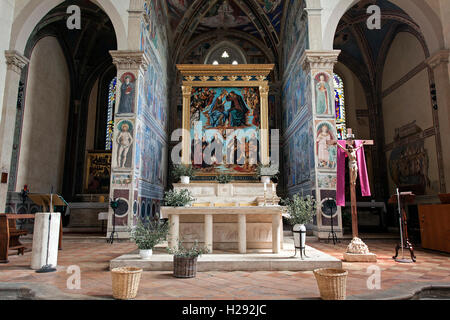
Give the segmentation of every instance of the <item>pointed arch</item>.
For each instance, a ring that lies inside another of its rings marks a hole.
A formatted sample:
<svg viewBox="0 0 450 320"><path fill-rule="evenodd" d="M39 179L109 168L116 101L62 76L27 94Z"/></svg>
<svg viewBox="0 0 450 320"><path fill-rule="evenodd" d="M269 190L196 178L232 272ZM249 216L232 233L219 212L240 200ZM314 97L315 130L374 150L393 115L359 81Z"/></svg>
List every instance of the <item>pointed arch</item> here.
<svg viewBox="0 0 450 320"><path fill-rule="evenodd" d="M31 1L23 8L15 19L12 25L10 45L10 49L23 53L25 49L28 40L35 27L47 13L65 1L63 0L42 0L40 1ZM93 0L110 18L114 27L118 44L118 49L123 50L128 47L127 34L127 27L123 17L120 15L118 10L111 0ZM129 0L124 0L124 4L129 2Z"/></svg>

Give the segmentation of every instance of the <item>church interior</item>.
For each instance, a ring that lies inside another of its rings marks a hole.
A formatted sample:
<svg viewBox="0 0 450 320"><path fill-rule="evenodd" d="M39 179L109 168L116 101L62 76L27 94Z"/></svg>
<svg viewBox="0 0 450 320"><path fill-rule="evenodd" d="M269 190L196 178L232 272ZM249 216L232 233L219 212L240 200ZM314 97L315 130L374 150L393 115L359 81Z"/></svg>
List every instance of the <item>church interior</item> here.
<svg viewBox="0 0 450 320"><path fill-rule="evenodd" d="M311 272L317 268L345 269L348 273L347 295L357 299L382 299L388 296L416 290L411 283L438 284L450 289L450 150L447 139L450 135L450 2L444 0L19 0L1 0L0 9L0 100L2 110L0 116L0 252L0 262L9 262L0 266L0 293L14 283L29 282L43 298L84 299L110 294L109 267L137 267L144 269L139 299L294 299L320 296ZM158 273L172 271L171 258L160 244L153 247L152 263L139 260L131 230L144 221L164 219L169 226L166 246L177 251L182 241L195 246L198 241L210 251L199 259L199 282L189 286L170 278L158 279ZM33 251L46 249L38 240L39 213L59 213L56 227L48 223L47 266L51 239L59 240L57 272L53 273L54 296L45 294L48 284L29 268ZM311 197L316 204L303 232L291 227L293 196ZM78 264L88 280L83 280L82 289L72 290L66 286L67 267ZM371 263L381 269L384 291L367 288L365 271ZM217 275L228 286L249 279L244 291L204 289ZM168 193L188 191L193 198L184 205L170 205ZM403 265L391 257L400 250L412 263ZM306 282L303 292L296 291L291 278ZM306 239L306 258L290 258L305 249L305 242L295 240L300 237ZM397 278L398 266L405 266L404 277ZM258 267L258 254L269 260ZM275 167L274 173L264 174L262 170ZM230 254L238 259L227 266ZM175 174L184 168L190 173Z"/></svg>

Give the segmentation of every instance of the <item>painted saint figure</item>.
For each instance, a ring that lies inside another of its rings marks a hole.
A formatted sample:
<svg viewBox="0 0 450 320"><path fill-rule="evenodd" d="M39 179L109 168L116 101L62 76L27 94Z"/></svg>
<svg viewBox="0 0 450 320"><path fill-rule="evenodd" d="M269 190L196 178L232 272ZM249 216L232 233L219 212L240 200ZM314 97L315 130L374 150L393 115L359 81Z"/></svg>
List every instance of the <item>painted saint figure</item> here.
<svg viewBox="0 0 450 320"><path fill-rule="evenodd" d="M330 143L333 139L332 134L331 134L327 125L323 124L320 128L318 133L317 136L317 152L318 156L319 164L322 167L330 167L331 163L330 162Z"/></svg>
<svg viewBox="0 0 450 320"><path fill-rule="evenodd" d="M124 81L121 86L121 93L119 106L118 113L120 114L133 113L133 109L134 97L135 88L132 77L129 75L124 76Z"/></svg>
<svg viewBox="0 0 450 320"><path fill-rule="evenodd" d="M246 115L249 111L249 110L244 101L242 97L238 95L233 91L231 91L226 98L226 100L231 102L231 107L228 112L230 117L229 122L231 127L236 127L245 126L246 124Z"/></svg>
<svg viewBox="0 0 450 320"><path fill-rule="evenodd" d="M129 131L130 127L127 123L123 123L121 126L120 131L116 139L117 145L118 143L117 163L118 167L123 168L125 167L128 157L129 150L133 142L133 138L130 132Z"/></svg>
<svg viewBox="0 0 450 320"><path fill-rule="evenodd" d="M326 78L325 74L320 74L318 80L316 80L316 96L317 100L316 107L316 111L318 115L329 114L331 114L332 106L332 100L331 89L329 84L326 80Z"/></svg>

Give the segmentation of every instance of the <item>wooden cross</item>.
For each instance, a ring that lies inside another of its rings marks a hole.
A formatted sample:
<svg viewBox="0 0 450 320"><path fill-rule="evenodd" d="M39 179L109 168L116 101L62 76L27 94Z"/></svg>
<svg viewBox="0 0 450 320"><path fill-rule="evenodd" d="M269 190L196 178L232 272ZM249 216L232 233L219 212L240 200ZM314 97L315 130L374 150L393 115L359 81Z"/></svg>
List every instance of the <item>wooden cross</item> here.
<svg viewBox="0 0 450 320"><path fill-rule="evenodd" d="M352 226L352 238L358 237L358 221L357 212L356 189L356 180L355 183L350 183L351 203ZM354 142L355 138L351 128L347 129L346 146L351 146L355 148ZM362 146L367 145L374 145L374 140L362 140L363 143ZM333 140L328 143L331 145L338 145L338 140ZM348 155L348 147L346 151Z"/></svg>

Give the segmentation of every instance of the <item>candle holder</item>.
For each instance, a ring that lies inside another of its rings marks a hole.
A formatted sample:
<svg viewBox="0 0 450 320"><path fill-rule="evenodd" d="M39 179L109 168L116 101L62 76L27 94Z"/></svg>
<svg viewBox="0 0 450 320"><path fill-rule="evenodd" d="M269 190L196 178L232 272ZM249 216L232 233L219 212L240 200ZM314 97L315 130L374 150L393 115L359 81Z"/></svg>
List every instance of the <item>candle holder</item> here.
<svg viewBox="0 0 450 320"><path fill-rule="evenodd" d="M267 190L264 190L264 206L267 206Z"/></svg>

